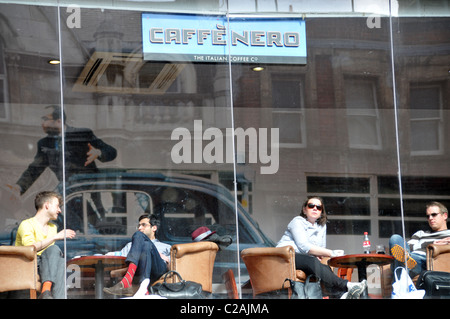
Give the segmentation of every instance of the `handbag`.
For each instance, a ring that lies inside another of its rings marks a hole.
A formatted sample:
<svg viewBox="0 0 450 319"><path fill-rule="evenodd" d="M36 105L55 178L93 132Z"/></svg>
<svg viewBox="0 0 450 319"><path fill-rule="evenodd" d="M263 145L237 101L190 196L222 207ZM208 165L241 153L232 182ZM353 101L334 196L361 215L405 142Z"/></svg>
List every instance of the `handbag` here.
<svg viewBox="0 0 450 319"><path fill-rule="evenodd" d="M322 299L321 279L317 275L311 274L306 278L305 283L286 278L283 284L283 288L286 281L288 281L292 292L291 299Z"/></svg>
<svg viewBox="0 0 450 319"><path fill-rule="evenodd" d="M392 286L393 286L391 297L393 299L423 299L426 290L417 290L412 280L404 267L397 267L394 271L395 281ZM397 270L401 270L400 277L397 276Z"/></svg>
<svg viewBox="0 0 450 319"><path fill-rule="evenodd" d="M425 298L442 299L446 299L450 298L450 272L434 271L429 270L421 273L417 282L418 284L418 288L425 290Z"/></svg>
<svg viewBox="0 0 450 319"><path fill-rule="evenodd" d="M148 287L150 294L154 294L170 299L203 299L204 297L202 290L202 285L196 282L183 280L181 276L178 272L174 271L168 271L165 275L162 283L157 283L152 286ZM170 275L174 275L178 277L179 281L180 282L172 283L167 282L168 276Z"/></svg>

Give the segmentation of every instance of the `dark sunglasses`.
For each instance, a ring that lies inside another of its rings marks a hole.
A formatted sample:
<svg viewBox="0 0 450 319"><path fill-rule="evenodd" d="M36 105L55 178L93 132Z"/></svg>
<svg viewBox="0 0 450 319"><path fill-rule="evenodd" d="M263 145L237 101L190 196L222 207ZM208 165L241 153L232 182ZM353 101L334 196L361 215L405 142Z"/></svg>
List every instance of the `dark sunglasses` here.
<svg viewBox="0 0 450 319"><path fill-rule="evenodd" d="M310 203L308 203L307 206L308 208L313 209L314 207L318 208L316 209L320 211L322 210L322 205L317 205Z"/></svg>
<svg viewBox="0 0 450 319"><path fill-rule="evenodd" d="M430 217L434 218L438 215L442 213L430 213L432 214L427 214L426 217L428 220Z"/></svg>

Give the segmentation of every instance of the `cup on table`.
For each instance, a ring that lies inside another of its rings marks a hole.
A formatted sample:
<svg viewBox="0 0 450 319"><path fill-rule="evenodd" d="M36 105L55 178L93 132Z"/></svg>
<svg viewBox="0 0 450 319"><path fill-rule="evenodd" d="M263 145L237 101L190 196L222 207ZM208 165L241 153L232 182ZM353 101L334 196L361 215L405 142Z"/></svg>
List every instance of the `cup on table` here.
<svg viewBox="0 0 450 319"><path fill-rule="evenodd" d="M384 254L386 253L385 248L385 246L383 245L376 245L376 254Z"/></svg>

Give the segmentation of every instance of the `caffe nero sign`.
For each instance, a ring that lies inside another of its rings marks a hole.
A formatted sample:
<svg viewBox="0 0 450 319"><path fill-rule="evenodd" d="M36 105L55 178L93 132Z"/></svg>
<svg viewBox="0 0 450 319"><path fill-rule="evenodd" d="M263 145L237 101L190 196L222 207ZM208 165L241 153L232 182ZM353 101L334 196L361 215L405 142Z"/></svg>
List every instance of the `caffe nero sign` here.
<svg viewBox="0 0 450 319"><path fill-rule="evenodd" d="M142 13L142 35L144 60L163 61L181 61L219 63L223 62L242 63L275 63L306 64L306 40L305 21L301 19L247 18L228 18L224 16L210 16L186 14L174 14Z"/></svg>

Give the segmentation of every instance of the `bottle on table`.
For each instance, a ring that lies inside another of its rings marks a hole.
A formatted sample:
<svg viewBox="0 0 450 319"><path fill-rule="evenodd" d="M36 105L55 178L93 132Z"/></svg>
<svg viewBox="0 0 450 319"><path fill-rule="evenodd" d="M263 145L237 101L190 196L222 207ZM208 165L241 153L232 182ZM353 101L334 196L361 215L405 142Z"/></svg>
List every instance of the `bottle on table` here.
<svg viewBox="0 0 450 319"><path fill-rule="evenodd" d="M364 253L366 254L370 254L371 244L368 236L368 232L364 232L363 249Z"/></svg>

